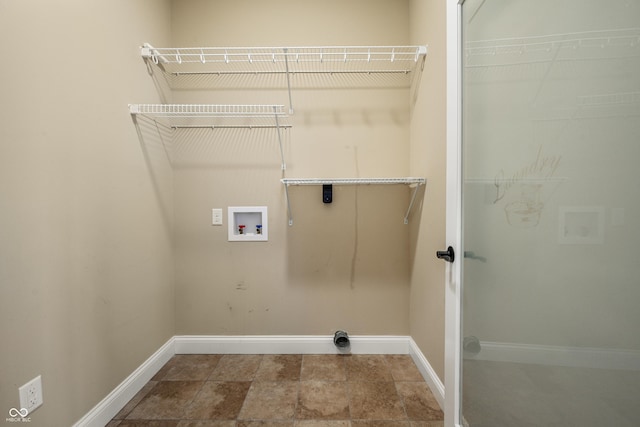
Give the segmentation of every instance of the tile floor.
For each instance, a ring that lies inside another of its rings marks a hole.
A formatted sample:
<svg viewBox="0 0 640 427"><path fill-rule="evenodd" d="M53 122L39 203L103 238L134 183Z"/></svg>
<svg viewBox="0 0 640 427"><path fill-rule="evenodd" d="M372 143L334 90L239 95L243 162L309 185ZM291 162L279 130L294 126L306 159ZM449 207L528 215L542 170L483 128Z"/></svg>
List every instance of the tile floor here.
<svg viewBox="0 0 640 427"><path fill-rule="evenodd" d="M157 427L270 427L358 427L367 426L390 427L443 427L443 412L409 355L175 355L120 412L106 427L152 426Z"/></svg>

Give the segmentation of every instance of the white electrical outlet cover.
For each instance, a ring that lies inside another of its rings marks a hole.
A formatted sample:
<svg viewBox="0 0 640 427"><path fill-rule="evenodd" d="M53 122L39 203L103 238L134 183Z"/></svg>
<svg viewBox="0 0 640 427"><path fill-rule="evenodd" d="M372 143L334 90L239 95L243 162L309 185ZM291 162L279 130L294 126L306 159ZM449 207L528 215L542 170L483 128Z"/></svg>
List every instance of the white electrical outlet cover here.
<svg viewBox="0 0 640 427"><path fill-rule="evenodd" d="M30 381L19 388L20 403L21 409L23 408L27 409L30 413L36 409L43 404L43 400L42 385L41 377L40 375Z"/></svg>

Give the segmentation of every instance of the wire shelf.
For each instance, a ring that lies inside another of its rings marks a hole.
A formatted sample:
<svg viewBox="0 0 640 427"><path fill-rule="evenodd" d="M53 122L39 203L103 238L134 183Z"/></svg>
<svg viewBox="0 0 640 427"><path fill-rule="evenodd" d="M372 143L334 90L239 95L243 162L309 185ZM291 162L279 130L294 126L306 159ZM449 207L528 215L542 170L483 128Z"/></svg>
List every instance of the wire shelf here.
<svg viewBox="0 0 640 427"><path fill-rule="evenodd" d="M416 184L421 185L426 183L426 179L417 177L399 177L397 178L337 178L333 179L321 178L285 178L281 179L281 182L286 185L294 185L298 186L303 185L387 185L400 184L409 185Z"/></svg>
<svg viewBox="0 0 640 427"><path fill-rule="evenodd" d="M133 114L143 114L156 116L169 117L177 116L180 117L263 117L284 116L287 114L283 105L226 105L204 104L130 104L130 112Z"/></svg>
<svg viewBox="0 0 640 427"><path fill-rule="evenodd" d="M421 177L396 177L392 178L284 178L280 180L285 186L285 192L289 221L289 226L293 226L293 219L290 201L288 191L289 186L339 185L406 185L413 186L412 195L404 219L404 224L408 224L409 220L409 216L415 201L417 195L417 191L420 186L426 184L426 179Z"/></svg>
<svg viewBox="0 0 640 427"><path fill-rule="evenodd" d="M204 104L129 104L129 110L131 114L145 116L161 122L170 128L199 128L203 127L218 128L288 128L292 125L280 122L288 117L284 105L226 105Z"/></svg>
<svg viewBox="0 0 640 427"><path fill-rule="evenodd" d="M282 171L286 170L286 164L284 158L282 135L282 129L287 129L293 127L288 123L283 123L283 119L289 119L283 105L228 105L206 104L129 104L130 115L146 117L173 130L182 129L199 129L206 128L214 130L219 129L259 129L266 128L276 130L280 151Z"/></svg>
<svg viewBox="0 0 640 427"><path fill-rule="evenodd" d="M165 76L167 83L171 89L214 88L277 88L286 87L288 91L290 112L293 112L291 97L292 88L361 88L410 88L423 68L428 46L320 46L298 47L210 47L156 48L146 42L140 49L141 56L147 61L156 65Z"/></svg>
<svg viewBox="0 0 640 427"><path fill-rule="evenodd" d="M250 66L262 64L275 65L288 63L293 73L296 65L305 64L357 64L361 67L365 67L369 64L382 65L385 69L398 70L403 66L408 73L427 53L427 46L326 46L304 47L198 47L176 48L155 48L146 42L141 49L141 55L152 60L155 64L193 64L230 66L236 64ZM388 67L391 63L396 67Z"/></svg>

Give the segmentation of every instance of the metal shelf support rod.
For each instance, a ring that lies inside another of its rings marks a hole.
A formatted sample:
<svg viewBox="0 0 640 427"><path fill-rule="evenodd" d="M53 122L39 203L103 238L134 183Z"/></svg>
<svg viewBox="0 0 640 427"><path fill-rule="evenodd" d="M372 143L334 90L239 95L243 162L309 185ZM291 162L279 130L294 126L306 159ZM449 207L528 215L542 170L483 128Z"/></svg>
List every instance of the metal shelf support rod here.
<svg viewBox="0 0 640 427"><path fill-rule="evenodd" d="M284 51L286 74L288 92L289 106L289 114L293 114L294 110L293 111L292 97L291 90L290 75L289 70L288 57L287 53L288 49L284 47L283 51Z"/></svg>
<svg viewBox="0 0 640 427"><path fill-rule="evenodd" d="M281 170L284 171L286 170L286 165L284 157L284 153L283 148L281 132L277 111L275 106L273 107L274 111L274 116L276 125L279 144L281 157Z"/></svg>
<svg viewBox="0 0 640 427"><path fill-rule="evenodd" d="M415 201L417 194L417 192L421 184L419 182L414 188L412 194L410 202L408 208L404 217L404 224L408 224L409 222L409 216Z"/></svg>
<svg viewBox="0 0 640 427"><path fill-rule="evenodd" d="M287 205L288 219L288 224L289 226L293 226L293 221L292 212L291 208L289 195L288 190L289 185L285 183L284 188L285 186L285 196Z"/></svg>

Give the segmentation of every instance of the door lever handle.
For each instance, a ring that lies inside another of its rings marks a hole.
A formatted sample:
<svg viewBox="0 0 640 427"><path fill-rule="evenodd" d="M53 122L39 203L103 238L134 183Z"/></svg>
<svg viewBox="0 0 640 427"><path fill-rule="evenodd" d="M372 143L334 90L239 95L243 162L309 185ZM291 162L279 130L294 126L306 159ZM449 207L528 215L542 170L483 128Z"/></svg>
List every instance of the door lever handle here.
<svg viewBox="0 0 640 427"><path fill-rule="evenodd" d="M453 263L455 259L455 253L453 247L449 246L446 251L437 251L436 254L437 258L442 259L448 262Z"/></svg>

